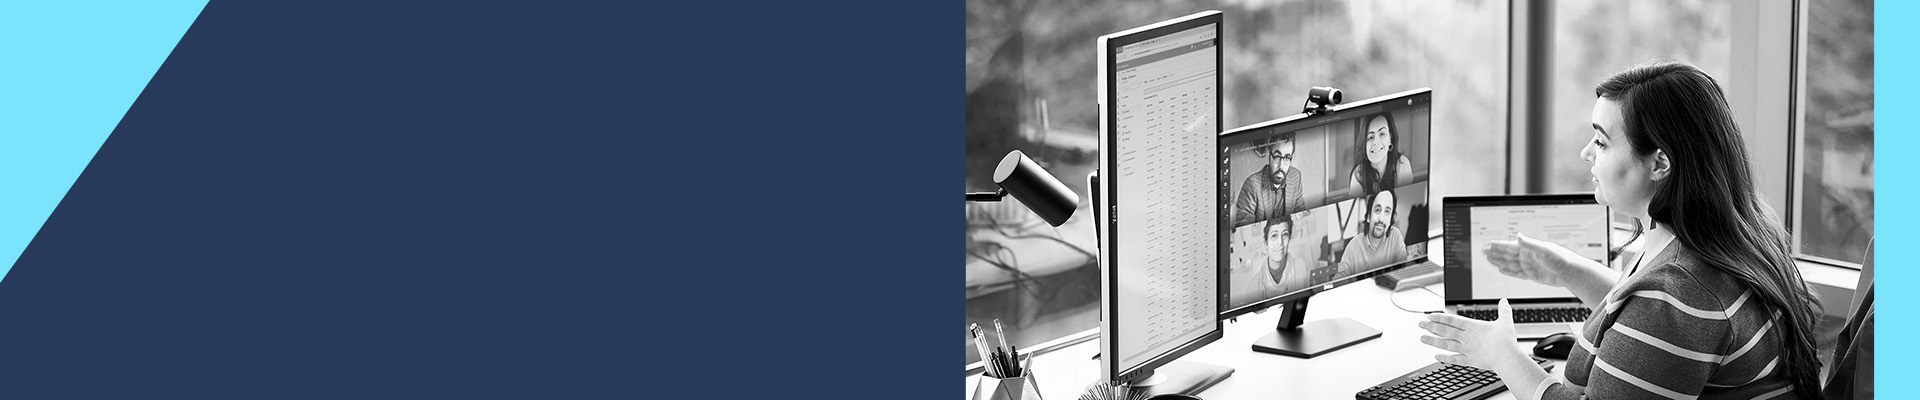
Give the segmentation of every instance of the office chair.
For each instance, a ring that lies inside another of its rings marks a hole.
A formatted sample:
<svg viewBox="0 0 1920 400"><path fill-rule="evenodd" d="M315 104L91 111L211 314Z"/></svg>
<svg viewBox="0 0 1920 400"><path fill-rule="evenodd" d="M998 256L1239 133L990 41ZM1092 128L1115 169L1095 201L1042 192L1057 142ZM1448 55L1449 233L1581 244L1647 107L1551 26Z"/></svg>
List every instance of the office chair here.
<svg viewBox="0 0 1920 400"><path fill-rule="evenodd" d="M1874 306L1873 295L1874 243L1871 238L1850 306L1848 319L1833 350L1833 364L1822 394L1828 399L1871 399L1873 395L1873 354Z"/></svg>

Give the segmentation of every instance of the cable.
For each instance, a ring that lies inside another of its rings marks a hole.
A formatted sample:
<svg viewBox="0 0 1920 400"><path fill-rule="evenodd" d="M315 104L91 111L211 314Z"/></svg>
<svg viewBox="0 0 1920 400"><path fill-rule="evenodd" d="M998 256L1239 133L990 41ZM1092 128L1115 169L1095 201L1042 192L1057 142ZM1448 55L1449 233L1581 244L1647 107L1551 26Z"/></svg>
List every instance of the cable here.
<svg viewBox="0 0 1920 400"><path fill-rule="evenodd" d="M1019 270L1015 265L1018 265L1017 259L1012 251L1004 246L996 245L999 250L1003 249L1004 253L996 251L992 254L1005 254L1009 260L1002 261L970 250L966 250L967 254L975 257L1011 275L1010 283L1014 286L1015 290L1023 292L1030 296L1038 296L1041 291L1031 286L1037 277Z"/></svg>
<svg viewBox="0 0 1920 400"><path fill-rule="evenodd" d="M1042 234L1029 234L1021 235L1010 231L995 218L990 214L984 214L983 218L987 220L988 224L994 231L999 233L1009 239L1027 239L1032 238L1047 239L1061 244L1088 257L1090 260L1097 261L1097 255L1090 251L1077 245L1062 239L1063 234L1060 232L1058 227L1049 226L1052 230L1054 236L1049 236Z"/></svg>
<svg viewBox="0 0 1920 400"><path fill-rule="evenodd" d="M1404 282L1396 283L1395 287L1389 294L1389 301L1396 307L1403 311L1411 313L1428 314L1445 312L1444 310L1422 311L1411 310L1399 304L1395 295L1400 292L1400 290L1404 284ZM1429 288L1428 293L1433 293ZM1434 294L1439 298L1438 294Z"/></svg>
<svg viewBox="0 0 1920 400"><path fill-rule="evenodd" d="M1029 235L1007 236L1008 239L1027 239L1031 238L1046 239L1059 243L1086 256L1091 260L1095 259L1097 256L1091 252L1075 244L1066 241L1058 237L1035 234Z"/></svg>

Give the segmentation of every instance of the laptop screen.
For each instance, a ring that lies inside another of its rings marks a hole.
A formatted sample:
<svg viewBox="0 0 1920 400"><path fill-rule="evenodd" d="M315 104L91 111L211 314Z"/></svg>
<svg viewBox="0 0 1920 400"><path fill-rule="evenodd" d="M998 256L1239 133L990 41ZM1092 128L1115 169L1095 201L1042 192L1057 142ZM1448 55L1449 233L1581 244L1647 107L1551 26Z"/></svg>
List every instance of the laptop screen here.
<svg viewBox="0 0 1920 400"><path fill-rule="evenodd" d="M1515 303L1577 300L1568 289L1540 284L1500 273L1487 259L1484 249L1494 240L1512 240L1523 233L1531 238L1559 244L1586 258L1605 263L1609 248L1610 209L1597 203L1591 194L1449 197L1443 200L1444 276L1447 303L1489 303L1505 297Z"/></svg>

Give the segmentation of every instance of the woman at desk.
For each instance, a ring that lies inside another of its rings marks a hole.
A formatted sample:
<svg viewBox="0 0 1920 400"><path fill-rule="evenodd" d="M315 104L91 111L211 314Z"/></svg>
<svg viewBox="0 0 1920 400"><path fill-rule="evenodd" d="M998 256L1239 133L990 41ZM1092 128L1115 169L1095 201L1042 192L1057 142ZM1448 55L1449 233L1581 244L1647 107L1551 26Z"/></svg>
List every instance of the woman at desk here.
<svg viewBox="0 0 1920 400"><path fill-rule="evenodd" d="M1592 113L1593 139L1579 153L1589 164L1599 202L1651 224L1633 243L1640 251L1619 257L1619 272L1578 256L1566 248L1525 237L1493 243L1482 251L1504 274L1569 289L1595 312L1578 336L1561 379L1553 377L1515 349L1510 307L1502 301L1496 321L1481 321L1434 313L1419 325L1431 332L1422 342L1455 353L1435 356L1441 361L1492 370L1521 399L1622 398L1820 398L1814 335L1817 303L1789 255L1787 233L1754 191L1745 145L1717 82L1696 68L1682 63L1666 62L1633 67L1599 84Z"/></svg>

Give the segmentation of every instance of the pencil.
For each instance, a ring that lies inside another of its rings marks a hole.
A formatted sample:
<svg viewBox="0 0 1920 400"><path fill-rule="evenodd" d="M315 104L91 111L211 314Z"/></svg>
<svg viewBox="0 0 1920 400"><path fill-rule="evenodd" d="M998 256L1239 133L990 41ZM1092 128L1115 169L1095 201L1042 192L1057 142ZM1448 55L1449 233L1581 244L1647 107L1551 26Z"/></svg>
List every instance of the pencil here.
<svg viewBox="0 0 1920 400"><path fill-rule="evenodd" d="M981 358L984 367L987 373L994 375L996 377L1003 377L989 351L987 343L980 333L980 326L976 323L969 323L969 333Z"/></svg>

